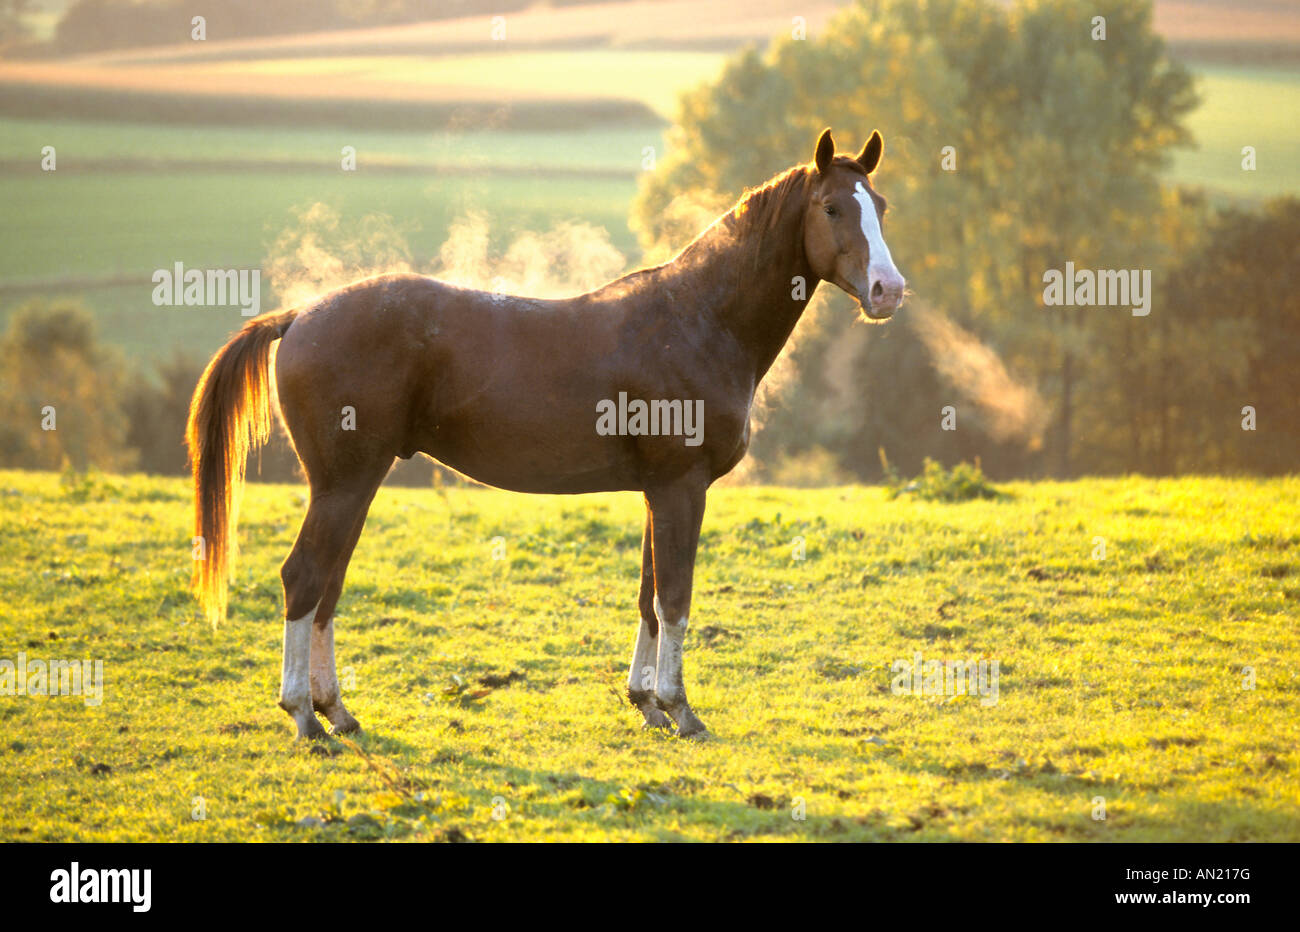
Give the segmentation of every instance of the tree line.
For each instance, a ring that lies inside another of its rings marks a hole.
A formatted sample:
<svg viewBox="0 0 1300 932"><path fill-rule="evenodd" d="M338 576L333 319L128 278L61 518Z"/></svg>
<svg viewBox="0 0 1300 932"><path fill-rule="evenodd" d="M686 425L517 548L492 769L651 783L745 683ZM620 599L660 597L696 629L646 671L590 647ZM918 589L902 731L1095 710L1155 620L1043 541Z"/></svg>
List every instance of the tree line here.
<svg viewBox="0 0 1300 932"><path fill-rule="evenodd" d="M979 457L992 476L1295 470L1300 452L1300 305L1300 203L1288 197L1251 208L1213 209L1202 192L1171 188L1160 179L1173 147L1192 143L1183 119L1198 105L1192 77L1152 29L1150 4L1119 0L1051 0L1008 7L988 0L858 0L815 36L782 38L736 57L716 81L685 96L658 171L644 177L632 218L647 255L664 259L696 233L702 220L791 163L808 159L818 131L831 125L854 153L874 127L883 131L887 148L876 183L891 204L885 235L913 293L909 306L884 328L856 323L847 298L829 294L801 326L789 360L794 376L772 405L754 451L768 470L811 450L854 477L877 479L888 461L911 474L927 455L948 463ZM1059 306L1044 303L1045 275L1069 264L1078 269L1149 272L1150 305L1142 317L1123 307ZM1225 174L1251 167L1225 163Z"/></svg>

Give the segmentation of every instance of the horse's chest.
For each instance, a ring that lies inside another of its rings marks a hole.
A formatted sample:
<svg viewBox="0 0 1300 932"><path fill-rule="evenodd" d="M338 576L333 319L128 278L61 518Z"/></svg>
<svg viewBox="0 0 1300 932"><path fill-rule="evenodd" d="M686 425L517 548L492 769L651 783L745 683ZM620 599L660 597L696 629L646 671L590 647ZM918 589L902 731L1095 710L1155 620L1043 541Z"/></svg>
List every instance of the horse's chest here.
<svg viewBox="0 0 1300 932"><path fill-rule="evenodd" d="M739 430L734 432L734 441L730 446L730 451L723 456L719 462L715 462L715 478L731 471L743 458L747 452L751 435L749 413L748 407L743 418L743 423ZM723 444L722 449L727 449L727 445Z"/></svg>

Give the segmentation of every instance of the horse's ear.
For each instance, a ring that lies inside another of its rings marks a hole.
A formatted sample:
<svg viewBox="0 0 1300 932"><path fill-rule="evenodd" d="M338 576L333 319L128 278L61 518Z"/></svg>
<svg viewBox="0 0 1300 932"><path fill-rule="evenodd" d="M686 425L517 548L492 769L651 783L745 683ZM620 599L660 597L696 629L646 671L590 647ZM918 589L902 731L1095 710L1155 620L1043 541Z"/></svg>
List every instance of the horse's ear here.
<svg viewBox="0 0 1300 932"><path fill-rule="evenodd" d="M822 131L818 141L815 153L815 163L819 174L825 174L830 167L834 156L835 146L829 127Z"/></svg>
<svg viewBox="0 0 1300 932"><path fill-rule="evenodd" d="M875 171L881 158L883 150L883 140L878 131L873 130L871 137L864 146L856 160L865 170L869 174Z"/></svg>

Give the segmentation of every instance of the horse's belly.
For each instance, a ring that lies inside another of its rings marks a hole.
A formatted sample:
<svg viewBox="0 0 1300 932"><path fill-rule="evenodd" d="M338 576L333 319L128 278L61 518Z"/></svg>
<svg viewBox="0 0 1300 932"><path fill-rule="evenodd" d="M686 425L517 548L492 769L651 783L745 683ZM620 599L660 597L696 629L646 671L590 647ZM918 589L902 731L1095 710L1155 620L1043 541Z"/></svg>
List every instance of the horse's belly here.
<svg viewBox="0 0 1300 932"><path fill-rule="evenodd" d="M575 429L570 421L535 422L526 426L505 424L487 417L472 424L446 420L435 427L418 448L449 468L477 481L512 491L559 494L635 489L639 487L639 471L627 445L607 442L612 438L597 437L593 426L590 433Z"/></svg>

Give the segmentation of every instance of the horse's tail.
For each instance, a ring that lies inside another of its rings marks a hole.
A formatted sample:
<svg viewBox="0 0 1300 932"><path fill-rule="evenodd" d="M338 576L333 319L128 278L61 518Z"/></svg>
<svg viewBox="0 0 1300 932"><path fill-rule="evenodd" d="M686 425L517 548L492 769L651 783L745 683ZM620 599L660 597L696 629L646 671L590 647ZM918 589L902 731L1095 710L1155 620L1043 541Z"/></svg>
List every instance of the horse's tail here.
<svg viewBox="0 0 1300 932"><path fill-rule="evenodd" d="M247 455L269 439L272 425L269 371L270 346L283 335L298 313L295 309L260 316L250 321L222 347L210 361L198 382L190 404L186 435L195 493L195 567L192 586L209 621L215 626L225 617L228 578L237 550L235 532Z"/></svg>

